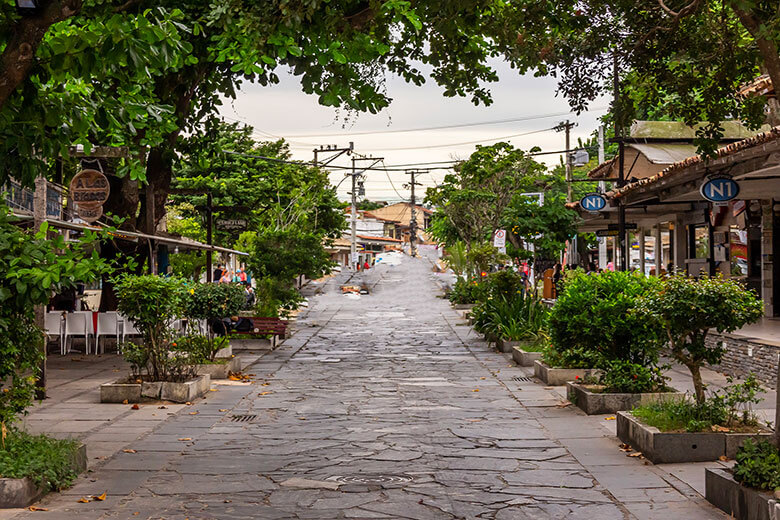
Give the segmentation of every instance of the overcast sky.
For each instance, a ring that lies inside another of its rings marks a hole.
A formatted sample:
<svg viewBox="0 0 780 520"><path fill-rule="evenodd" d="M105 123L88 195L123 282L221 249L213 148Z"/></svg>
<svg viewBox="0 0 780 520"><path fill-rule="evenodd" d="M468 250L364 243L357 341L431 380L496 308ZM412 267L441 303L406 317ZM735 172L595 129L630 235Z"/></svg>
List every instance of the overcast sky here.
<svg viewBox="0 0 780 520"><path fill-rule="evenodd" d="M383 158L386 166L467 158L475 148L475 140L487 145L504 140L523 150L537 145L547 152L564 149L564 135L548 129L567 118L579 124L572 132L573 144L579 138L587 138L597 125L597 118L605 113L609 100L595 101L589 112L580 115L570 114L506 123L409 132L397 132L401 130L569 113L568 103L555 93L555 79L519 75L503 63L496 63L501 81L490 85L494 100L491 106L474 106L468 99L443 97L441 88L430 79L420 88L395 77L388 78L387 91L392 100L390 107L379 114L359 114L346 123L334 108L319 106L316 96L303 94L295 76L280 74L282 83L268 88L253 84L245 85L234 102L227 103L221 108L222 115L231 120L240 120L254 126L258 140L283 137L290 143L294 158L309 161L313 159L312 150L320 145L346 146L353 140L356 152ZM396 190L407 199L410 192L402 186L409 178L402 172L368 171L365 184L367 198L371 200L399 200ZM437 170L418 176L418 181L428 187L440 182L446 171ZM545 164L552 165L560 161L560 155L539 156ZM346 199L349 188L348 179L339 186L339 197ZM338 184L345 175L339 171L330 175L334 184ZM333 164L352 166L348 158L343 156ZM373 131L382 133L355 135ZM528 132L525 136L507 137Z"/></svg>

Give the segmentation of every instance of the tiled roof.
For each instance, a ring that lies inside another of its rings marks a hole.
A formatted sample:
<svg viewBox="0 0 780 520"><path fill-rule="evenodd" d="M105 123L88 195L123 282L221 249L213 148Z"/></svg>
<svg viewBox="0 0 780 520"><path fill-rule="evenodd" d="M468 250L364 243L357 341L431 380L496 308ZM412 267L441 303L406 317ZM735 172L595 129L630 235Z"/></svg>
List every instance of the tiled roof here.
<svg viewBox="0 0 780 520"><path fill-rule="evenodd" d="M764 95L775 92L773 86L771 79L768 75L762 75L742 87L738 92L739 96L748 97L756 95Z"/></svg>
<svg viewBox="0 0 780 520"><path fill-rule="evenodd" d="M704 163L706 161L700 155L696 155L677 162L655 175L630 184L618 189L614 193L614 197L618 198L642 186L656 182L662 179L680 172L688 168ZM721 158L729 156L750 148L764 144L775 140L780 139L780 125L768 131L744 140L729 144L717 150L715 154L716 158Z"/></svg>

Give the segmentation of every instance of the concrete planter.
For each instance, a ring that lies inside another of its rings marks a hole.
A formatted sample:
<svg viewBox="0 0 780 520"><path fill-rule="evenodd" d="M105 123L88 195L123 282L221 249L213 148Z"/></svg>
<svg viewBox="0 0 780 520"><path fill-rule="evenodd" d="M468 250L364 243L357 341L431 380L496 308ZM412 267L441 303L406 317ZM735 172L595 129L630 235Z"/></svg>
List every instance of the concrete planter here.
<svg viewBox="0 0 780 520"><path fill-rule="evenodd" d="M759 439L763 437L770 440L773 434L768 431L756 434L748 433L704 432L699 433L679 432L662 432L654 427L647 426L629 412L617 412L617 434L620 439L642 453L649 460L654 463L700 462L717 460L722 456L734 459L737 450L747 438Z"/></svg>
<svg viewBox="0 0 780 520"><path fill-rule="evenodd" d="M536 360L533 365L534 367L534 375L548 386L560 386L564 385L569 381L574 381L575 379L596 378L600 377L603 372L599 369L571 368L559 368L549 367L540 360Z"/></svg>
<svg viewBox="0 0 780 520"><path fill-rule="evenodd" d="M520 366L529 367L534 366L534 362L541 359L542 352L529 352L522 349L522 346L514 346L512 349L512 356L514 361Z"/></svg>
<svg viewBox="0 0 780 520"><path fill-rule="evenodd" d="M453 307L456 310L469 310L473 309L476 304L454 304Z"/></svg>
<svg viewBox="0 0 780 520"><path fill-rule="evenodd" d="M501 339L503 338L498 338L496 342L496 348L503 353L512 353L514 348L520 345L521 343L520 341L516 341Z"/></svg>
<svg viewBox="0 0 780 520"><path fill-rule="evenodd" d="M183 403L191 401L206 394L210 390L210 375L201 375L192 380L180 383L160 382L126 383L109 383L101 385L101 403L139 403L143 397L159 400L164 400Z"/></svg>
<svg viewBox="0 0 780 520"><path fill-rule="evenodd" d="M685 398L685 394L680 392L644 393L602 393L592 391L598 389L599 385L589 385L566 382L568 399L589 415L610 414L626 410L630 410L637 406L657 402L672 400L681 400Z"/></svg>
<svg viewBox="0 0 780 520"><path fill-rule="evenodd" d="M767 491L761 491L746 487L734 480L731 471L721 468L705 469L705 496L708 501L736 520L769 520L775 518L780 511L780 506L776 502L772 493Z"/></svg>
<svg viewBox="0 0 780 520"><path fill-rule="evenodd" d="M197 366L197 371L198 375L208 375L212 380L217 379L227 379L230 373L238 373L241 369L241 364L240 359L236 357L232 357L223 363L216 363L202 364Z"/></svg>
<svg viewBox="0 0 780 520"><path fill-rule="evenodd" d="M47 493L45 490L35 485L31 479L27 478L22 479L0 478L0 509L17 508L24 508L36 502ZM86 446L82 444L73 454L71 462L72 467L78 474L87 470L87 455Z"/></svg>

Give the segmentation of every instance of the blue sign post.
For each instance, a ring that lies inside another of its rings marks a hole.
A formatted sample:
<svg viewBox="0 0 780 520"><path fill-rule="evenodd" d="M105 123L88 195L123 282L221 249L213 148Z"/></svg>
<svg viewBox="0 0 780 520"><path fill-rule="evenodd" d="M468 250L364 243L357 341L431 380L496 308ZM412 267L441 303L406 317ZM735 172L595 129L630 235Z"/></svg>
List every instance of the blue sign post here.
<svg viewBox="0 0 780 520"><path fill-rule="evenodd" d="M737 197L740 191L739 183L728 177L715 177L707 180L702 185L700 189L701 195L707 200L713 202L727 202Z"/></svg>
<svg viewBox="0 0 780 520"><path fill-rule="evenodd" d="M585 210L591 212L598 212L605 208L606 204L606 198L602 194L598 193L587 193L580 201L580 206Z"/></svg>

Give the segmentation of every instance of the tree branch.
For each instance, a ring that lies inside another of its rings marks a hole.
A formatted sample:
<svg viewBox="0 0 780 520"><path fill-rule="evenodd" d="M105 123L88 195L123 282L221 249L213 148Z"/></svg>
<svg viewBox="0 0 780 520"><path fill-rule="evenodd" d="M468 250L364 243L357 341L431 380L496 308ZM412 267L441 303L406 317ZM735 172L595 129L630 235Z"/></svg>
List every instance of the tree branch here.
<svg viewBox="0 0 780 520"><path fill-rule="evenodd" d="M49 28L54 24L78 14L82 6L82 0L49 0L44 2L39 12L32 16L25 16L15 23L11 30L7 44L0 56L0 110L18 87L26 80L35 61L35 55L42 40Z"/></svg>

